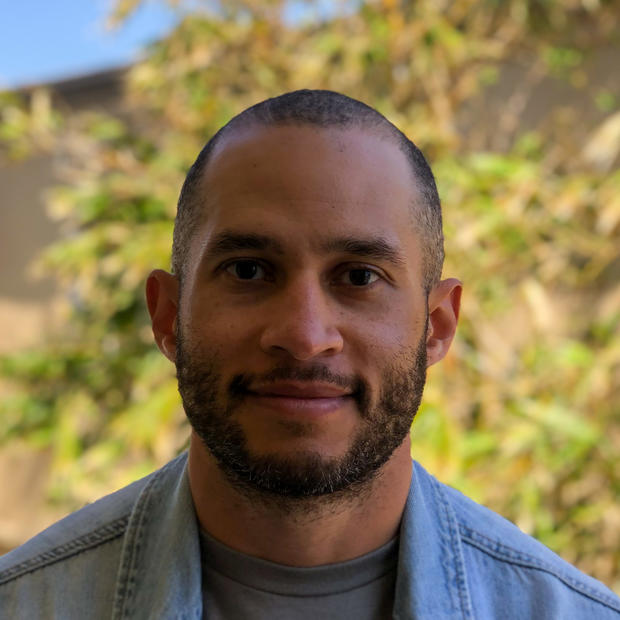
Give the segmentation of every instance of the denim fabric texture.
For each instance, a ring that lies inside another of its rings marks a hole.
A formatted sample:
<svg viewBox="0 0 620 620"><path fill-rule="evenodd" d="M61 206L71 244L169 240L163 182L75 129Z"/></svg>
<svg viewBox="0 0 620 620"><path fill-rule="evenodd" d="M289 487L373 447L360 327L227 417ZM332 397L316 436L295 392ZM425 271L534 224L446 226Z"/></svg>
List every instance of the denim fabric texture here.
<svg viewBox="0 0 620 620"><path fill-rule="evenodd" d="M208 619L208 609L203 617L199 534L187 476L187 454L183 454L153 474L66 517L17 549L0 558L0 618L121 619ZM603 585L579 571L499 516L439 482L415 462L410 491L401 526L398 572L393 618L429 620L457 619L545 620L620 619L620 599Z"/></svg>

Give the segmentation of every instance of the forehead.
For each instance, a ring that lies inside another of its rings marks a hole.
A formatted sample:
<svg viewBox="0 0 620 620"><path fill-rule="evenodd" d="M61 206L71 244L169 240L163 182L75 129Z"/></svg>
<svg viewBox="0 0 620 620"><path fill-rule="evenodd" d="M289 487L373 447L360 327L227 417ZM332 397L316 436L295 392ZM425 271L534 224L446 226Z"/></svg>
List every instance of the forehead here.
<svg viewBox="0 0 620 620"><path fill-rule="evenodd" d="M218 143L207 166L205 181L208 188L208 207L225 201L229 194L264 192L296 198L302 195L307 199L334 202L353 201L360 205L382 203L391 198L400 200L404 198L410 204L417 193L409 162L396 143L385 131L357 128L301 126L252 126L234 130Z"/></svg>
<svg viewBox="0 0 620 620"><path fill-rule="evenodd" d="M196 259L197 246L204 248L217 233L224 229L248 233L257 232L273 236L295 248L324 246L329 239L345 235L363 238L378 235L407 254L413 243L417 259L419 246L412 222L413 205L420 198L409 162L393 138L374 130L360 129L319 128L311 126L253 126L235 130L223 138L214 150L203 176L204 213L193 241L193 264Z"/></svg>

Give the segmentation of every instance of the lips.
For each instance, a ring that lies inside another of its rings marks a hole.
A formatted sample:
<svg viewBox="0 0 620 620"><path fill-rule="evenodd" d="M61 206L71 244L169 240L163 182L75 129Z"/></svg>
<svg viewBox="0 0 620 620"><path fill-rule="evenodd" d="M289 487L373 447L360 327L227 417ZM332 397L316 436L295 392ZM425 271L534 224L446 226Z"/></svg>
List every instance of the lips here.
<svg viewBox="0 0 620 620"><path fill-rule="evenodd" d="M250 390L250 396L262 409L279 415L292 416L296 418L300 416L310 416L314 419L339 410L349 401L352 395L351 391L331 384L313 383L279 382L261 386L257 386Z"/></svg>
<svg viewBox="0 0 620 620"><path fill-rule="evenodd" d="M337 398L351 395L351 391L333 384L317 383L279 382L281 383L271 383L267 385L250 388L250 392L259 396L272 397L285 397L301 399L310 399Z"/></svg>

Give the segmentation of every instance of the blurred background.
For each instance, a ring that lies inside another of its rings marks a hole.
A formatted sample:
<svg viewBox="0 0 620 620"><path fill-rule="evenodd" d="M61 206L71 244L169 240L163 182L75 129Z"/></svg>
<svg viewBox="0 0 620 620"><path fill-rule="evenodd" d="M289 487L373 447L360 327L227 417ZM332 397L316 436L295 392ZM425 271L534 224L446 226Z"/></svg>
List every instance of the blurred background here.
<svg viewBox="0 0 620 620"><path fill-rule="evenodd" d="M434 166L443 203L447 257L444 275L461 277L465 285L460 331L449 358L430 371L424 402L412 429L414 457L441 479L508 518L586 572L620 592L620 0L384 0L316 2L265 0L148 2L121 0L112 5L66 0L5 5L0 30L0 430L0 554L17 545L59 517L157 468L185 448L188 434L172 367L154 347L142 290L150 268L168 268L176 201L185 173L210 135L237 112L266 97L303 87L335 89L375 106L414 140Z"/></svg>

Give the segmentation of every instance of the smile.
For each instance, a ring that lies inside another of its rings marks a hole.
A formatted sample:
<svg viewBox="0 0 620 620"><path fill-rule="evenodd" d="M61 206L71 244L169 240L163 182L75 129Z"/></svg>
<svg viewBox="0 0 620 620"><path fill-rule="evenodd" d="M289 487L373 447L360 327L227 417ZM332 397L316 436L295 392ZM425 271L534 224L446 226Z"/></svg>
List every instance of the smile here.
<svg viewBox="0 0 620 620"><path fill-rule="evenodd" d="M304 397L270 394L260 394L252 393L248 395L256 405L282 413L296 416L303 415L318 416L327 414L335 411L341 408L353 398L349 395L325 397Z"/></svg>
<svg viewBox="0 0 620 620"><path fill-rule="evenodd" d="M281 413L298 416L303 415L318 416L328 414L341 408L352 399L351 391L332 384L316 382L302 382L288 381L255 386L251 387L248 396L259 406Z"/></svg>

